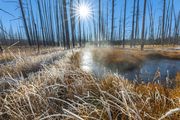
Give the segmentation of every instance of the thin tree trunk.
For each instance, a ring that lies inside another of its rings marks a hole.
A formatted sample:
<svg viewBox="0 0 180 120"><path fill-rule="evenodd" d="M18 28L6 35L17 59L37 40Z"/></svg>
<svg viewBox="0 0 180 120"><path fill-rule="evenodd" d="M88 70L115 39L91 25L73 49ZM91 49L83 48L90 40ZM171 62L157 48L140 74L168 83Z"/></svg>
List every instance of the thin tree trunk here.
<svg viewBox="0 0 180 120"><path fill-rule="evenodd" d="M172 32L172 20L173 16L174 4L174 0L172 0L171 11L170 16L170 20L169 33L168 32L169 38L170 43L171 42L172 34L171 36Z"/></svg>
<svg viewBox="0 0 180 120"><path fill-rule="evenodd" d="M136 0L134 0L133 6L133 10L132 21L132 26L131 39L131 43L130 47L132 48L132 47L134 40L134 30L135 16L135 10Z"/></svg>
<svg viewBox="0 0 180 120"><path fill-rule="evenodd" d="M62 34L64 35L62 35L64 50L66 47L66 43L65 30L65 23L63 14L64 10L63 12L63 6L61 6L61 20Z"/></svg>
<svg viewBox="0 0 180 120"><path fill-rule="evenodd" d="M22 2L22 0L19 0L19 3L22 16L25 29L26 34L28 41L28 42L31 47L31 41L29 33L27 24L24 10Z"/></svg>
<svg viewBox="0 0 180 120"><path fill-rule="evenodd" d="M166 0L163 0L163 9L162 22L162 29L161 33L162 31L161 36L162 34L161 38L162 36L161 43L163 45L164 45L165 33L165 28L164 30L165 24L165 18L166 4Z"/></svg>
<svg viewBox="0 0 180 120"><path fill-rule="evenodd" d="M108 15L109 17L109 4L108 6L109 0L107 0L107 4L106 7L107 5L106 14L107 14L106 19L106 27L107 25L106 30L106 40L109 40L108 36L109 32L108 33L109 30L108 29L109 23L108 25L109 22L108 17L109 19Z"/></svg>
<svg viewBox="0 0 180 120"><path fill-rule="evenodd" d="M143 14L142 27L141 41L141 50L144 50L144 42L145 40L144 41L145 37L144 39L145 33L144 35L145 31L145 26L146 12L146 4L147 0L144 0L144 7Z"/></svg>
<svg viewBox="0 0 180 120"><path fill-rule="evenodd" d="M125 41L126 37L125 39L126 33L126 8L127 0L125 0L124 3L124 16L123 20L124 18L123 23L123 48L125 48Z"/></svg>
<svg viewBox="0 0 180 120"><path fill-rule="evenodd" d="M44 12L44 4L42 0L37 0L39 15L41 27L41 31L43 39L43 43L45 47L46 46L48 45L48 40L47 42L48 37L47 39L46 28L45 30L46 26L46 22Z"/></svg>
<svg viewBox="0 0 180 120"><path fill-rule="evenodd" d="M71 21L71 26L72 34L72 38L73 48L75 48L75 18L73 17L75 17L73 12L74 12L72 8L73 8L73 4L74 0L70 0L70 7Z"/></svg>
<svg viewBox="0 0 180 120"><path fill-rule="evenodd" d="M122 16L121 18L122 12L120 11L119 26L119 39L121 42L122 38Z"/></svg>
<svg viewBox="0 0 180 120"><path fill-rule="evenodd" d="M81 35L81 25L80 16L78 19L78 36L79 42L79 46L80 48L82 46L82 42L81 38L82 40ZM80 0L78 0L78 4L80 4Z"/></svg>
<svg viewBox="0 0 180 120"><path fill-rule="evenodd" d="M67 49L70 49L70 45L69 32L69 27L68 22L67 11L66 0L63 0L63 5L64 13L65 25L66 39Z"/></svg>
<svg viewBox="0 0 180 120"><path fill-rule="evenodd" d="M150 0L149 9L149 16L150 20L149 29L149 36L150 44L152 41L154 47L154 24L153 11L152 4Z"/></svg>
<svg viewBox="0 0 180 120"><path fill-rule="evenodd" d="M97 44L100 44L101 34L101 0L99 0L99 6L98 10L99 8L98 13L99 11L98 16L99 14L98 19L99 22L98 23L99 26L98 31L99 29L98 34L98 41L99 43Z"/></svg>
<svg viewBox="0 0 180 120"><path fill-rule="evenodd" d="M139 32L138 33L139 29L139 0L137 0L137 4L136 13L136 22L135 35L135 40L137 41L138 36Z"/></svg>
<svg viewBox="0 0 180 120"><path fill-rule="evenodd" d="M111 29L111 41L113 41L114 33L114 0L112 0L112 16Z"/></svg>

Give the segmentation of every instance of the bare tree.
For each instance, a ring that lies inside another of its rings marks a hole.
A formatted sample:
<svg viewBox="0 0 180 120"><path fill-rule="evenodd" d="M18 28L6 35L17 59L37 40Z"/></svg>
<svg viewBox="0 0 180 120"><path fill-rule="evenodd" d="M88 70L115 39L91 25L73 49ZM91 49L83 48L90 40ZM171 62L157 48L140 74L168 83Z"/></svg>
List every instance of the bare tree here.
<svg viewBox="0 0 180 120"><path fill-rule="evenodd" d="M93 20L94 32L94 37L95 41L94 41L96 46L97 46L98 40L97 38L96 40L97 36L97 31L95 19L94 18ZM93 19L94 17L94 11L92 17L93 15Z"/></svg>
<svg viewBox="0 0 180 120"><path fill-rule="evenodd" d="M136 14L136 22L135 35L135 40L137 41L138 36L139 32L139 0L137 0Z"/></svg>
<svg viewBox="0 0 180 120"><path fill-rule="evenodd" d="M120 11L119 26L119 40L122 40L122 12Z"/></svg>
<svg viewBox="0 0 180 120"><path fill-rule="evenodd" d="M55 16L54 20L55 18L56 29L56 33L57 45L60 46L60 38L61 40L60 35L60 23L59 12L60 14L59 8L60 10L59 5L59 1L58 0L54 0Z"/></svg>
<svg viewBox="0 0 180 120"><path fill-rule="evenodd" d="M127 0L124 0L124 12L123 25L123 48L125 48L125 44L126 30L126 12Z"/></svg>
<svg viewBox="0 0 180 120"><path fill-rule="evenodd" d="M41 27L41 32L43 41L43 45L46 46L46 42L44 32L43 26L44 27L43 21L43 17L41 8L40 4L40 0L37 0L38 10L39 16Z"/></svg>
<svg viewBox="0 0 180 120"><path fill-rule="evenodd" d="M174 45L173 43L174 47L178 42L178 40L180 29L180 10L178 15L177 17L174 13L175 18L174 16L175 20L174 31Z"/></svg>
<svg viewBox="0 0 180 120"><path fill-rule="evenodd" d="M120 11L120 17L118 22L116 22L116 0L107 0L105 4L103 0L98 0L97 13L98 17L96 19L94 12L92 16L93 20L92 22L93 26L88 30L85 29L86 25L80 21L80 17L76 18L74 11L75 4L75 0L35 0L37 4L37 13L35 13L35 8L32 3L28 0L18 0L18 5L20 6L20 10L22 17L17 18L22 20L26 36L24 37L23 33L21 30L21 24L19 24L18 29L16 33L10 29L8 33L6 32L6 28L0 27L1 42L4 36L6 42L10 41L11 42L16 39L27 42L30 45L36 45L40 46L42 43L44 46L51 45L53 46L58 45L62 45L68 49L70 49L72 41L73 49L76 45L77 39L80 47L91 39L94 39L96 44L104 43L104 40L111 40L112 44L116 44L115 40L119 39L120 40L122 39L123 48L125 48L126 43L130 43L131 48L132 46L139 43L141 44L141 49L143 50L145 42L145 39L148 39L147 44L168 44L170 43L177 44L179 37L179 20L179 16L174 8L174 0L162 0L162 15L158 16L159 18L156 23L155 14L153 10L153 5L151 1L144 0L144 8L142 14L142 25L141 29L139 24L140 18L140 0L135 0L131 3L132 5L131 28L130 34L127 34L127 27L126 23L129 18L127 18L127 0L121 1L124 5L122 9L122 14ZM149 11L149 22L146 23L146 5ZM14 17L12 14L1 9L0 8L0 12L4 12ZM126 41L127 37L131 39L131 41ZM98 40L103 40L103 42L99 42ZM80 0L78 0L78 4L80 4ZM113 8L111 12L109 8ZM149 2L148 6L147 6L147 2ZM147 25L150 28L146 28ZM38 16L33 16L37 14ZM141 37L140 34L140 30L141 32ZM157 25L157 27L154 26Z"/></svg>
<svg viewBox="0 0 180 120"><path fill-rule="evenodd" d="M109 19L108 21L109 17L109 7L108 3L109 5L109 0L107 0L106 7L107 7L106 10L106 15L107 13L106 20L106 27L107 25L106 30L106 40L109 40L109 35L108 37L109 33L108 31L110 30L108 30L109 24Z"/></svg>
<svg viewBox="0 0 180 120"><path fill-rule="evenodd" d="M66 45L67 49L70 49L70 45L69 32L69 27L68 22L67 11L66 0L63 0L63 4L64 14L65 24L66 38Z"/></svg>
<svg viewBox="0 0 180 120"><path fill-rule="evenodd" d="M59 13L61 13L61 21L62 35L63 43L64 49L66 47L66 43L65 30L65 23L63 13L64 13L63 10L63 6L61 6L61 11L63 11Z"/></svg>
<svg viewBox="0 0 180 120"><path fill-rule="evenodd" d="M145 36L144 38L145 34L144 35L145 31L145 26L146 12L146 4L147 0L144 0L144 4L143 15L142 24L142 28L141 41L141 50L145 49L144 48L144 43L145 39L144 41Z"/></svg>
<svg viewBox="0 0 180 120"><path fill-rule="evenodd" d="M71 26L72 38L73 48L75 48L75 18L73 8L73 4L74 0L70 0L70 11L71 17L70 15L71 19Z"/></svg>
<svg viewBox="0 0 180 120"><path fill-rule="evenodd" d="M98 5L98 16L99 14L98 19L98 27L99 25L98 32L98 39L100 43L101 35L101 0L99 0Z"/></svg>
<svg viewBox="0 0 180 120"><path fill-rule="evenodd" d="M136 0L134 0L133 6L133 10L132 21L132 26L131 39L131 43L130 47L132 48L132 47L134 40L134 30L135 16L135 10Z"/></svg>
<svg viewBox="0 0 180 120"><path fill-rule="evenodd" d="M31 46L31 39L29 33L28 26L26 21L25 12L23 7L22 0L19 0L19 3L22 16L25 30L28 41L30 46Z"/></svg>
<svg viewBox="0 0 180 120"><path fill-rule="evenodd" d="M78 19L78 36L79 42L79 46L80 48L82 46L82 42L81 38L82 40L81 33L81 25L80 16ZM80 1L78 0L78 4L80 4Z"/></svg>
<svg viewBox="0 0 180 120"><path fill-rule="evenodd" d="M163 0L163 9L162 22L162 29L161 33L162 31L161 36L162 34L161 38L162 36L161 43L163 46L164 44L164 42L163 42L165 38L165 28L164 30L165 26L165 18L166 4L166 0Z"/></svg>
<svg viewBox="0 0 180 120"><path fill-rule="evenodd" d="M170 17L170 21L169 25L170 23L169 27L169 31L168 35L169 37L169 41L171 41L172 27L172 22L173 16L174 4L174 0L172 0L171 7Z"/></svg>
<svg viewBox="0 0 180 120"><path fill-rule="evenodd" d="M149 39L151 43L153 40L153 46L154 44L154 20L153 13L153 9L151 1L149 3L149 16L150 20L149 29Z"/></svg>
<svg viewBox="0 0 180 120"><path fill-rule="evenodd" d="M111 28L111 40L113 40L114 34L114 4L115 6L114 0L112 0L112 15Z"/></svg>

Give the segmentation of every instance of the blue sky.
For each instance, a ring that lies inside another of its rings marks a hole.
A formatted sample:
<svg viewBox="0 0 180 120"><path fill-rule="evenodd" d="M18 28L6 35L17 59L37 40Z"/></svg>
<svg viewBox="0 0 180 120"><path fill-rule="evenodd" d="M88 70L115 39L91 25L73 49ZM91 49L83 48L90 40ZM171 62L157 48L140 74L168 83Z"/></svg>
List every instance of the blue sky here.
<svg viewBox="0 0 180 120"><path fill-rule="evenodd" d="M14 15L14 17L5 13L1 11L0 12L0 18L3 22L3 24L8 30L11 24L13 28L15 30L16 30L19 23L20 25L21 21L21 20L10 21L13 19L17 19L20 15L21 17L20 10L16 8L18 8L18 0L0 0L0 9L1 9L5 10ZM151 0L151 1L152 1L153 8L155 15L155 23L157 24L159 16L162 14L163 0ZM122 11L122 15L123 15L123 11L124 0L116 0L115 5L116 3L115 10L115 26L117 26L118 28L119 23L118 23L120 16L120 11ZM132 12L133 0L127 0L127 33L129 29L130 31L131 23L132 25L131 18ZM93 11L94 10L96 15L95 18L97 18L98 13L97 8L98 10L98 0L88 0L88 1L92 3L93 7ZM180 0L174 0L174 2L176 14L180 11ZM140 0L140 6L141 18L142 16L143 4L143 0ZM103 0L102 0L103 8L104 9L106 9L106 6L107 0ZM36 3L34 1L36 0L32 0L32 3L34 7L34 11L36 11ZM111 10L111 0L108 0L109 1L109 13ZM147 11L147 26L149 21L148 16L148 9ZM92 20L89 20L90 24L89 22L90 26L92 24ZM109 19L111 19L111 15L110 14ZM35 12L36 14L34 15L38 15L37 12ZM15 1L13 2L7 2L9 1ZM170 0L167 0L167 4L168 2ZM150 0L149 0L146 1L149 2ZM103 11L106 12L106 11L107 10ZM89 23L84 23L87 24ZM97 19L96 20L97 22ZM141 23L141 20L140 21Z"/></svg>

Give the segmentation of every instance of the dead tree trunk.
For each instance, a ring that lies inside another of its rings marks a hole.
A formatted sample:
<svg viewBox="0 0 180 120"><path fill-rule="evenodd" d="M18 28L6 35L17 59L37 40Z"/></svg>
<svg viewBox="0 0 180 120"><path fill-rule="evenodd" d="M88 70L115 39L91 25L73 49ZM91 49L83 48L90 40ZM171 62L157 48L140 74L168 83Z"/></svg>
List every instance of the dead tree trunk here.
<svg viewBox="0 0 180 120"><path fill-rule="evenodd" d="M149 16L150 20L149 29L149 41L151 44L152 42L154 47L154 21L153 13L153 9L151 1L150 0L149 7Z"/></svg>
<svg viewBox="0 0 180 120"><path fill-rule="evenodd" d="M68 22L67 11L66 0L63 0L63 5L64 13L64 17L65 21L64 19L65 23L65 27L66 37L66 45L67 49L70 49L70 45L69 32L69 27Z"/></svg>
<svg viewBox="0 0 180 120"><path fill-rule="evenodd" d="M78 19L78 35L79 43L79 47L83 46L82 45L82 41L81 38L82 40L81 35L81 25L80 16ZM78 4L80 4L80 1L78 0Z"/></svg>
<svg viewBox="0 0 180 120"><path fill-rule="evenodd" d="M171 8L170 17L170 21L169 25L170 23L169 28L169 33L168 34L169 38L169 42L171 42L172 34L171 36L172 32L172 22L173 16L174 4L174 0L172 0Z"/></svg>
<svg viewBox="0 0 180 120"><path fill-rule="evenodd" d="M138 36L139 32L139 0L137 0L137 4L136 13L136 22L135 35L135 40L137 41Z"/></svg>
<svg viewBox="0 0 180 120"><path fill-rule="evenodd" d="M136 0L134 0L133 6L133 10L132 21L132 26L131 39L131 43L130 47L132 48L132 47L134 40L134 30L135 16L135 10Z"/></svg>
<svg viewBox="0 0 180 120"><path fill-rule="evenodd" d="M108 29L109 23L108 25L109 19L108 21L109 17L108 18L109 14L109 4L108 6L109 0L107 0L107 1L106 5L107 3L106 7L107 5L106 14L107 14L106 19L106 27L107 25L106 30L106 40L109 40L109 35L108 37L109 31L108 33L109 30Z"/></svg>
<svg viewBox="0 0 180 120"><path fill-rule="evenodd" d="M99 8L98 13L99 11L98 16L99 14L98 21L98 27L99 25L98 32L98 41L99 43L97 44L100 44L101 34L101 0L99 0L99 3L98 10Z"/></svg>
<svg viewBox="0 0 180 120"><path fill-rule="evenodd" d="M19 0L19 3L22 16L25 30L28 41L28 42L31 47L31 41L29 33L27 24L26 20L25 13L22 2L22 0Z"/></svg>
<svg viewBox="0 0 180 120"><path fill-rule="evenodd" d="M161 41L161 45L164 45L165 33L164 27L165 29L164 25L165 27L165 18L166 4L166 0L163 0L163 9L162 22L162 28L161 33L162 31L161 36L162 34L161 38L162 36Z"/></svg>
<svg viewBox="0 0 180 120"><path fill-rule="evenodd" d="M124 16L123 20L124 18L123 23L123 48L125 48L125 38L126 32L125 34L126 30L126 6L127 2L126 4L127 0L125 0L124 3Z"/></svg>
<svg viewBox="0 0 180 120"><path fill-rule="evenodd" d="M112 16L111 29L111 42L113 40L114 32L114 0L112 0Z"/></svg>
<svg viewBox="0 0 180 120"><path fill-rule="evenodd" d="M65 50L66 45L66 41L65 32L65 23L64 22L63 9L61 5L61 22L62 32L63 46Z"/></svg>
<svg viewBox="0 0 180 120"><path fill-rule="evenodd" d="M144 38L145 34L144 35L145 31L145 26L146 12L146 4L147 0L144 0L144 5L143 14L142 27L141 41L141 50L144 50L144 40L145 42Z"/></svg>
<svg viewBox="0 0 180 120"><path fill-rule="evenodd" d="M119 26L119 39L121 42L122 38L122 12L120 11ZM121 44L121 43L120 42L120 44Z"/></svg>
<svg viewBox="0 0 180 120"><path fill-rule="evenodd" d="M70 3L70 7L71 21L71 28L72 36L72 40L73 48L75 48L75 22L74 13L72 12L74 12L72 8L73 8L73 4L74 0L71 0Z"/></svg>

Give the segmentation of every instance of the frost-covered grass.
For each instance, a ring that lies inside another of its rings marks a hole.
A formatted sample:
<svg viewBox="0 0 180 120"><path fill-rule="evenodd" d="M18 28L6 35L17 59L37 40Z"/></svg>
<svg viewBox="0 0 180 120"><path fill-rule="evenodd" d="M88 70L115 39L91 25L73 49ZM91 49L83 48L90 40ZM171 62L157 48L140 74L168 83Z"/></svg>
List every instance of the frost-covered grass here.
<svg viewBox="0 0 180 120"><path fill-rule="evenodd" d="M155 120L163 118L175 120L178 119L180 115L179 111L180 103L180 93L179 95L180 88L178 87L172 89L163 87L157 84L146 84L148 85L140 84L136 85L118 76L109 74L105 76L103 80L99 81L92 74L84 72L80 68L80 55L78 51L68 51L63 58L55 60L49 64L44 64L43 68L37 71L27 75L23 80L19 80L11 78L16 84L9 82L9 87L4 86L1 83L0 108L0 119L10 119L14 120L25 119L29 120L34 119L46 120L50 119L81 120L108 120L131 119L145 120L150 119ZM46 57L50 58L54 55L56 56L58 52L44 55L35 56L43 59ZM31 67L31 65L27 65L27 67ZM20 64L17 66L21 66Z"/></svg>
<svg viewBox="0 0 180 120"><path fill-rule="evenodd" d="M42 54L46 54L57 51L62 50L64 49L62 49L57 47L53 48L49 47L50 48L41 47L39 52L38 54L38 50L37 47L30 47L26 46L28 47L22 46L14 46L9 48L8 46L3 46L3 52L0 52L0 64L2 64L6 62L11 62L9 61L15 60L20 57L31 56L36 56Z"/></svg>
<svg viewBox="0 0 180 120"><path fill-rule="evenodd" d="M24 47L24 52L21 48L21 50L18 50L17 48L14 50L2 53L1 57L2 56L10 55L10 56L14 58L10 61L5 61L0 64L0 77L4 76L8 76L9 75L15 77L16 77L20 75L28 76L26 75L32 72L35 72L42 68L44 64L47 64L51 62L55 59L58 59L58 57L61 57L62 49L58 48L60 49L55 48L51 49L46 49L48 50L43 49L39 52L41 53L37 53L37 50L32 48L31 49L29 48L25 49ZM15 52L12 52L13 51ZM18 51L20 52L17 52Z"/></svg>

